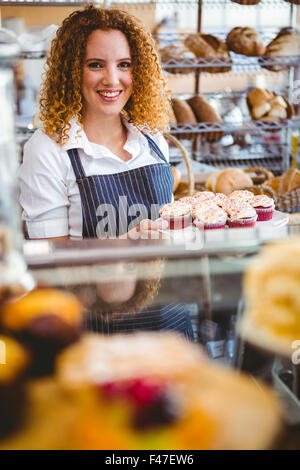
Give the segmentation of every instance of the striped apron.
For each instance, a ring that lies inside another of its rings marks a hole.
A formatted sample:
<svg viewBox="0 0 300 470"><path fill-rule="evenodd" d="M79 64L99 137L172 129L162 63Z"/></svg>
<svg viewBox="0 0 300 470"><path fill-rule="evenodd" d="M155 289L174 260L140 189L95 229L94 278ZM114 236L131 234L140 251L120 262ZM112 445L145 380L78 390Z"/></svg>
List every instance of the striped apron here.
<svg viewBox="0 0 300 470"><path fill-rule="evenodd" d="M83 238L106 238L112 235L122 235L146 218L154 220L159 217L159 207L172 201L173 184L174 180L170 166L157 145L148 135L144 134L148 141L151 150L157 154L162 162L115 174L86 176L77 149L69 149L68 153L79 189L82 207L83 227ZM189 312L183 304L178 305L166 305L162 307L149 308L135 315L123 314L110 320L105 320L95 313L89 312L86 317L85 329L104 334L122 332L127 332L139 330L169 330L176 331L191 339L193 338L193 334ZM107 224L99 224L102 214L99 206L106 214L111 211L112 217ZM137 206L142 209L139 217L130 213L132 208Z"/></svg>
<svg viewBox="0 0 300 470"><path fill-rule="evenodd" d="M159 217L159 209L162 205L171 202L174 181L171 169L164 156L157 145L149 136L144 134L148 141L151 150L155 152L161 159L160 163L149 165L115 174L86 176L78 154L77 149L69 149L68 153L75 175L81 197L83 224L83 238L105 238L122 235L139 224L141 220L146 218L154 220Z"/></svg>

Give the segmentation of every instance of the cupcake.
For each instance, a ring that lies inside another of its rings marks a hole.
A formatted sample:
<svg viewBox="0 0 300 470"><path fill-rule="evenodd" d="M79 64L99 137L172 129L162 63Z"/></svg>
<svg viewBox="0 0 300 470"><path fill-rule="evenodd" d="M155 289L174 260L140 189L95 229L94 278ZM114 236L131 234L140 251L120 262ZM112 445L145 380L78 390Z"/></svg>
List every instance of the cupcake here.
<svg viewBox="0 0 300 470"><path fill-rule="evenodd" d="M274 200L271 198L265 195L255 195L249 202L251 205L255 210L258 216L257 221L267 221L272 219L274 212Z"/></svg>
<svg viewBox="0 0 300 470"><path fill-rule="evenodd" d="M215 194L213 192L209 191L202 191L195 193L193 197L194 197L200 201L205 201L210 199L213 200L215 196Z"/></svg>
<svg viewBox="0 0 300 470"><path fill-rule="evenodd" d="M199 207L195 213L195 217L193 220L193 224L195 227L202 228L204 225L204 230L217 229L225 228L226 223L227 219L227 213L221 208L214 204L215 205L210 205Z"/></svg>
<svg viewBox="0 0 300 470"><path fill-rule="evenodd" d="M247 228L254 227L257 219L257 215L255 210L249 203L245 202L238 202L233 200L229 200L225 207L225 209L228 215L228 219L227 222L230 228Z"/></svg>
<svg viewBox="0 0 300 470"><path fill-rule="evenodd" d="M56 354L64 348L79 339L80 335L82 319L82 306L73 294L55 289L45 288L40 288L32 291L18 300L4 303L0 313L0 323L1 327L27 347L32 352L32 362L30 370L32 375L37 376L52 373Z"/></svg>
<svg viewBox="0 0 300 470"><path fill-rule="evenodd" d="M229 196L230 199L232 199L243 202L249 202L253 197L254 196L253 193L247 190L235 190L237 191L233 191Z"/></svg>
<svg viewBox="0 0 300 470"><path fill-rule="evenodd" d="M191 215L191 205L188 203L179 201L175 201L177 202L170 203L163 206L159 211L160 217L167 221L169 225L169 230L174 230L183 229L191 225L192 220Z"/></svg>
<svg viewBox="0 0 300 470"><path fill-rule="evenodd" d="M223 208L225 206L228 201L229 197L226 195L222 193L216 193L214 198L213 200L219 207Z"/></svg>
<svg viewBox="0 0 300 470"><path fill-rule="evenodd" d="M16 430L23 421L24 415L26 396L24 385L24 378L29 362L29 353L16 340L8 336L0 335L0 423L0 437L2 438L7 435Z"/></svg>

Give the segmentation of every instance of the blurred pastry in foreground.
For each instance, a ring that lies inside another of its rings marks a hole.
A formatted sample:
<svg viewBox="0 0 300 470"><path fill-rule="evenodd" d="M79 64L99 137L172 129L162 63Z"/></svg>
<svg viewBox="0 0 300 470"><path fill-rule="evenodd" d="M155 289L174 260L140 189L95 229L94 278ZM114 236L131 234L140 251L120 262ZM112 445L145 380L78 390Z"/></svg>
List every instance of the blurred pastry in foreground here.
<svg viewBox="0 0 300 470"><path fill-rule="evenodd" d="M30 361L30 357L27 351L14 339L8 336L0 335L0 422L0 437L2 438L14 431L22 423L26 409L26 396L24 384L24 377Z"/></svg>
<svg viewBox="0 0 300 470"><path fill-rule="evenodd" d="M263 43L262 39L258 32L252 28L248 27L235 27L227 34L226 42L230 50L238 54L242 54L248 56L257 56L264 55L265 51L265 47Z"/></svg>
<svg viewBox="0 0 300 470"><path fill-rule="evenodd" d="M93 335L85 335L80 342L65 350L57 360L57 381L80 411L70 430L70 439L76 449L262 449L270 446L280 427L280 407L274 396L262 385L258 387L254 382L241 374L224 369L205 358L196 344L188 343L174 334L158 333L141 333L132 335L118 335L106 338Z"/></svg>
<svg viewBox="0 0 300 470"><path fill-rule="evenodd" d="M4 303L0 311L0 324L2 329L12 335L27 347L32 353L33 359L30 370L33 375L42 375L51 373L53 369L54 358L59 351L73 342L78 340L81 332L82 312L82 307L80 303L73 294L51 288L47 289L35 289L16 301L8 301Z"/></svg>
<svg viewBox="0 0 300 470"><path fill-rule="evenodd" d="M269 244L264 248L248 269L243 279L243 287L246 303L246 310L240 326L242 335L249 341L264 349L277 353L286 355L290 357L293 352L292 346L294 341L299 340L300 336L300 297L299 290L300 268L300 238L292 238Z"/></svg>

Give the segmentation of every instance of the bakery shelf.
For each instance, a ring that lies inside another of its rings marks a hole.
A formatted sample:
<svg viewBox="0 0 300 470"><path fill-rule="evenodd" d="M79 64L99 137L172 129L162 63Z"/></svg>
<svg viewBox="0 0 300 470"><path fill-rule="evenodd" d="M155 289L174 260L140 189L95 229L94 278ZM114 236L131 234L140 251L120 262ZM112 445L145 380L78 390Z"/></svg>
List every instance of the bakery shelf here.
<svg viewBox="0 0 300 470"><path fill-rule="evenodd" d="M227 134L239 131L245 131L253 133L261 133L265 131L279 131L283 129L299 129L300 125L300 119L296 118L291 120L287 119L279 121L278 120L270 121L249 121L238 123L217 123L219 122L211 123L206 122L196 123L190 123L172 124L169 131L173 134L195 133L196 134L200 133L221 131Z"/></svg>
<svg viewBox="0 0 300 470"><path fill-rule="evenodd" d="M300 65L300 56L286 56L284 57L280 56L266 57L268 56L252 57L244 56L236 54L231 54L231 59L214 57L215 58L161 58L162 67L166 71L179 68L183 70L186 68L193 69L198 69L201 71L202 68L208 69L206 68L226 67L231 66L230 74L235 72L240 73L265 71L264 66L273 66L296 67Z"/></svg>

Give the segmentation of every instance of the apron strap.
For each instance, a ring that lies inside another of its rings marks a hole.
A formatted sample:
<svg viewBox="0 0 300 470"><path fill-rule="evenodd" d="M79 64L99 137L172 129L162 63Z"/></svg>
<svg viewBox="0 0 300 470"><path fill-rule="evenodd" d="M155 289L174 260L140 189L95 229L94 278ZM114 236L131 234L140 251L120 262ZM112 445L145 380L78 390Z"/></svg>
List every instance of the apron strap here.
<svg viewBox="0 0 300 470"><path fill-rule="evenodd" d="M75 174L76 180L85 178L86 176L85 172L82 165L78 152L79 151L75 148L67 150L67 152L69 156L73 170Z"/></svg>
<svg viewBox="0 0 300 470"><path fill-rule="evenodd" d="M158 156L158 157L166 163L168 164L167 160L166 159L161 151L157 145L154 141L155 140L151 139L149 135L143 133L143 134L146 138L147 139L149 144L151 148Z"/></svg>

